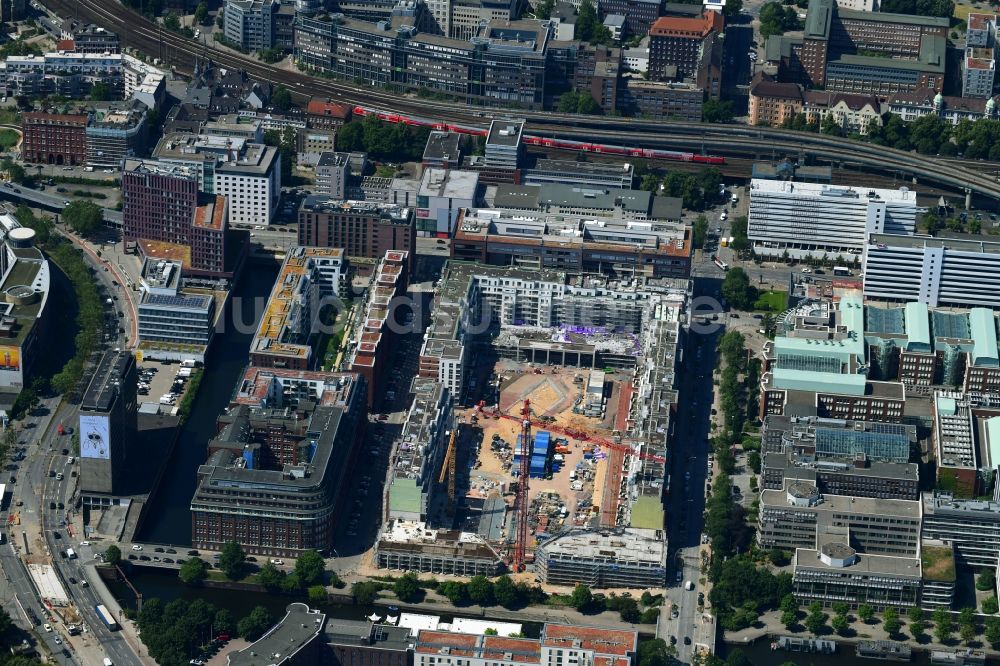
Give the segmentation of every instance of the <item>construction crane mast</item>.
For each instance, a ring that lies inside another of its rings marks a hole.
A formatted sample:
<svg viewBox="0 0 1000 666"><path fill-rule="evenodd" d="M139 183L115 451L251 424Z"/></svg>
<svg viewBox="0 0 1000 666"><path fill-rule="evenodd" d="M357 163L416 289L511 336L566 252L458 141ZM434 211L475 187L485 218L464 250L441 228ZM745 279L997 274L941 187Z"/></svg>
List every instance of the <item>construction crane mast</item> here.
<svg viewBox="0 0 1000 666"><path fill-rule="evenodd" d="M455 511L456 493L457 459L456 439L458 430L457 423L456 427L452 429L444 460L443 460L438 481L439 483L443 484L447 478L447 512L449 516L454 515Z"/></svg>
<svg viewBox="0 0 1000 666"><path fill-rule="evenodd" d="M528 479L530 471L531 423L530 401L525 398L521 412L522 421L521 442L521 457L517 491L515 501L517 525L516 538L513 561L513 569L516 573L525 570L526 552L528 537L528 510L529 506Z"/></svg>

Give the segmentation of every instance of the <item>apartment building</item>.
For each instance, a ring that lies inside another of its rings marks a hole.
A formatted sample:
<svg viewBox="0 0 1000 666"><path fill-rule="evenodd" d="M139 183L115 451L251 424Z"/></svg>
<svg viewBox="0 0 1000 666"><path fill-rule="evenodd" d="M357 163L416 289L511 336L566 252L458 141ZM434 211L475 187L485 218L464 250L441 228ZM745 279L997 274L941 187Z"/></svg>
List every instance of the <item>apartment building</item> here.
<svg viewBox="0 0 1000 666"><path fill-rule="evenodd" d="M318 318L324 306L334 304L332 298L340 293L347 268L343 250L339 248L295 247L288 250L250 349L251 364L258 367L309 370L316 363L309 343L319 326Z"/></svg>
<svg viewBox="0 0 1000 666"><path fill-rule="evenodd" d="M309 128L320 129L336 129L343 125L350 117L351 111L349 107L334 102L328 98L311 98L306 107L306 118Z"/></svg>
<svg viewBox="0 0 1000 666"><path fill-rule="evenodd" d="M400 306L407 289L411 256L407 251L388 250L378 265L362 306L363 317L361 325L356 326L344 356L352 371L360 374L368 380L368 405L371 410L375 409L378 398L385 395L393 360L393 353L397 346L399 331L405 324L406 315Z"/></svg>
<svg viewBox="0 0 1000 666"><path fill-rule="evenodd" d="M280 0L226 0L224 12L223 34L226 39L240 48L252 51L258 51L274 47L275 35L275 16L280 4Z"/></svg>
<svg viewBox="0 0 1000 666"><path fill-rule="evenodd" d="M753 179L751 183L748 228L748 236L757 255L781 256L786 253L793 258L828 256L842 259L862 255L871 234L888 233L906 236L914 233L918 213L922 212L916 201L916 193L905 187L896 190L832 186L820 184Z"/></svg>
<svg viewBox="0 0 1000 666"><path fill-rule="evenodd" d="M350 153L322 152L316 165L316 179L314 191L314 196L332 199L344 199L346 191L348 178L350 173ZM303 244L300 238L300 244Z"/></svg>
<svg viewBox="0 0 1000 666"><path fill-rule="evenodd" d="M649 75L654 80L670 80L695 76L702 65L703 46L706 41L723 30L723 16L716 11L708 10L699 17L686 17L666 16L656 19L649 28Z"/></svg>
<svg viewBox="0 0 1000 666"><path fill-rule="evenodd" d="M814 548L819 534L832 529L849 529L850 545L865 554L904 557L917 557L921 528L921 502L911 500L887 499L821 494L814 484L788 479L781 490L764 489L761 493L757 538L758 544L762 549L778 548L789 551Z"/></svg>
<svg viewBox="0 0 1000 666"><path fill-rule="evenodd" d="M967 18L966 33L966 47L984 48L995 46L996 42L997 16L994 14L987 14L976 12L970 12Z"/></svg>
<svg viewBox="0 0 1000 666"><path fill-rule="evenodd" d="M946 96L927 89L919 89L908 93L901 92L888 96L885 105L889 112L899 116L905 121L909 122L926 115L935 115L955 125L964 120L976 121L982 118L997 118L997 96L986 99Z"/></svg>
<svg viewBox="0 0 1000 666"><path fill-rule="evenodd" d="M1000 308L1000 295L994 287L1000 277L1000 243L978 237L930 237L890 232L885 234L871 233L863 246L864 292L866 298L901 301L917 301L932 306L987 307Z"/></svg>
<svg viewBox="0 0 1000 666"><path fill-rule="evenodd" d="M89 118L86 114L52 114L44 112L25 112L23 116L22 130L23 134L22 154L24 161L30 163L78 166L87 163L86 135Z"/></svg>
<svg viewBox="0 0 1000 666"><path fill-rule="evenodd" d="M113 103L96 107L91 115L85 131L87 162L89 166L104 168L119 168L125 158L142 156L147 149L148 133L147 121L149 108L142 102L134 99L124 103Z"/></svg>
<svg viewBox="0 0 1000 666"><path fill-rule="evenodd" d="M480 28L474 40L460 40L421 32L411 19L399 17L399 21L374 24L338 16L300 17L295 34L295 58L307 69L345 79L358 79L404 91L426 90L453 97L468 104L510 107L513 103L529 109L540 108L543 102L551 27L546 20L493 21Z"/></svg>
<svg viewBox="0 0 1000 666"><path fill-rule="evenodd" d="M804 105L803 98L803 89L800 84L793 82L783 82L777 81L761 73L756 76L750 88L748 113L750 125L763 125L775 127L792 119L802 111Z"/></svg>
<svg viewBox="0 0 1000 666"><path fill-rule="evenodd" d="M344 248L347 256L368 259L380 259L390 251L402 251L414 256L416 236L414 210L400 205L378 202L337 200L318 195L311 195L304 199L298 211L298 244L304 246L338 248Z"/></svg>
<svg viewBox="0 0 1000 666"><path fill-rule="evenodd" d="M81 402L79 417L80 463L80 492L84 506L95 508L119 503L122 492L129 493L126 482L132 470L126 466L140 464L136 458L144 455L137 445L137 375L136 362L132 354L125 352L105 352L93 370Z"/></svg>
<svg viewBox="0 0 1000 666"><path fill-rule="evenodd" d="M193 547L219 551L227 541L237 541L246 552L265 556L294 557L309 549L325 551L334 546L334 533L348 512L349 500L346 492L355 464L365 420L365 379L350 373L332 373L318 402L303 402L289 408L234 406L219 419L219 433L208 443L209 459L199 467L197 486L191 503Z"/></svg>
<svg viewBox="0 0 1000 666"><path fill-rule="evenodd" d="M965 53L962 66L962 97L987 99L993 97L996 63L994 48L987 48L967 47Z"/></svg>
<svg viewBox="0 0 1000 666"><path fill-rule="evenodd" d="M455 170L430 167L424 169L417 193L416 224L416 235L443 238L450 237L454 234L461 211L476 204L479 185L479 175L476 171Z"/></svg>
<svg viewBox="0 0 1000 666"><path fill-rule="evenodd" d="M61 38L57 43L58 50L67 51L74 51L82 53L95 53L99 54L120 52L120 39L117 34L99 26L69 21L63 28Z"/></svg>

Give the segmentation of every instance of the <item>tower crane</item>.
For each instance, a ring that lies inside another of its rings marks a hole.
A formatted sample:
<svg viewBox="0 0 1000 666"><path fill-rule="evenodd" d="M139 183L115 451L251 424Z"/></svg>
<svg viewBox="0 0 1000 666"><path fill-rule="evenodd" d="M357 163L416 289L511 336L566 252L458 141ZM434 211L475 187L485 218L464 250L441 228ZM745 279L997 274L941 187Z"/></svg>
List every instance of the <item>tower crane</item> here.
<svg viewBox="0 0 1000 666"><path fill-rule="evenodd" d="M528 505L529 501L528 488L528 479L530 471L531 429L532 422L531 418L530 401L525 398L521 412L521 456L517 491L515 501L517 528L513 561L513 572L522 572L525 568L525 558L528 536Z"/></svg>

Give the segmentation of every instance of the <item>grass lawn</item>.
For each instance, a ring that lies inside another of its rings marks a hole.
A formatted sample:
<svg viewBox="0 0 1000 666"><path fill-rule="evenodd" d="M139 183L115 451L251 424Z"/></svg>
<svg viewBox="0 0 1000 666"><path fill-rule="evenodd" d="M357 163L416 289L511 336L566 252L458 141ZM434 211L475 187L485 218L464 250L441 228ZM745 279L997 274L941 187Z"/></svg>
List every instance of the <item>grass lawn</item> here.
<svg viewBox="0 0 1000 666"><path fill-rule="evenodd" d="M14 146L18 143L19 137L18 133L12 130L4 128L5 129L0 129L0 150L6 150Z"/></svg>
<svg viewBox="0 0 1000 666"><path fill-rule="evenodd" d="M967 22L969 13L978 12L983 12L989 10L980 9L971 4L956 4L953 13L953 17L960 20L960 21Z"/></svg>
<svg viewBox="0 0 1000 666"><path fill-rule="evenodd" d="M758 297L753 306L755 311L781 312L787 308L788 294L783 291L763 291L758 294Z"/></svg>

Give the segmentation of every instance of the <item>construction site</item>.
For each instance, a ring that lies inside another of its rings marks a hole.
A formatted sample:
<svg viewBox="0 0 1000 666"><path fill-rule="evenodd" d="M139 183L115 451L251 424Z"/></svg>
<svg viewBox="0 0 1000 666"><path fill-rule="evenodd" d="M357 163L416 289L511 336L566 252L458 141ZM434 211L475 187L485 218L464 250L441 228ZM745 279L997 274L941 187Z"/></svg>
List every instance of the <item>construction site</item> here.
<svg viewBox="0 0 1000 666"><path fill-rule="evenodd" d="M671 419L676 406L675 373L687 295L687 281L639 280L616 282L591 276L570 277L558 272L480 266L451 261L435 293L434 310L421 355L419 381L439 384L453 409L422 407L411 411L405 424L423 422L425 435L401 439L392 485L400 490L412 488L409 510L390 509L377 556L380 567L458 574L490 568L534 575L540 582L561 585L580 580L596 587L662 587L666 577L665 496L669 489L668 463ZM478 561L471 563L461 554L475 551Z"/></svg>

